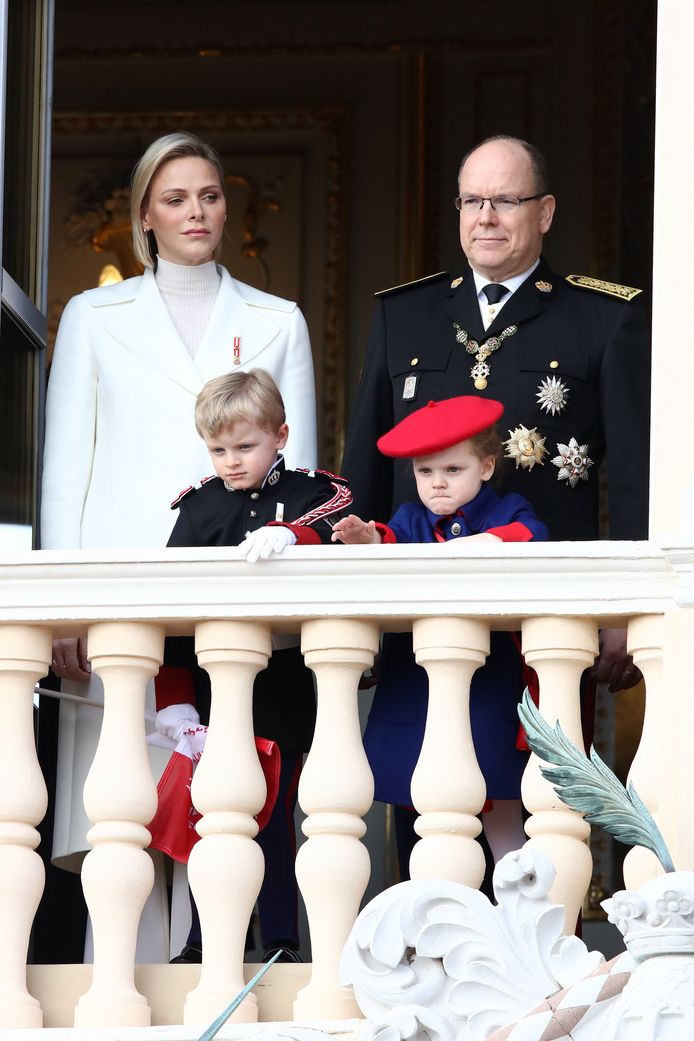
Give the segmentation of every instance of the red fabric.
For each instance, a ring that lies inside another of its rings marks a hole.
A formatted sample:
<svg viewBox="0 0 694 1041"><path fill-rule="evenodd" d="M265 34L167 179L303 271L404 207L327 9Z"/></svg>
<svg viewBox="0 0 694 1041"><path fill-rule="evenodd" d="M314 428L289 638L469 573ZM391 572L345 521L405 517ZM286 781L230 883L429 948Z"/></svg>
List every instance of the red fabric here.
<svg viewBox="0 0 694 1041"><path fill-rule="evenodd" d="M148 826L151 836L151 848L158 849L180 862L187 863L191 850L200 837L195 828L201 817L193 805L191 799L191 786L194 769L193 759L181 752L174 751L157 785L158 807L155 816ZM281 765L280 750L276 742L256 736L255 741L267 788L266 802L256 818L260 831L267 824L277 799Z"/></svg>
<svg viewBox="0 0 694 1041"><path fill-rule="evenodd" d="M516 521L509 524L493 528L487 529L488 533L495 535L504 542L525 542L533 540L533 533L521 522Z"/></svg>
<svg viewBox="0 0 694 1041"><path fill-rule="evenodd" d="M321 538L317 531L313 528L303 525L284 522L272 521L266 526L281 526L287 528L293 532L297 539L297 545L317 545L321 544Z"/></svg>
<svg viewBox="0 0 694 1041"><path fill-rule="evenodd" d="M459 396L437 402L433 401L407 416L377 441L377 447L385 456L401 458L412 458L432 455L459 443L491 427L503 415L503 405L497 400L472 396Z"/></svg>
<svg viewBox="0 0 694 1041"><path fill-rule="evenodd" d="M155 690L155 706L158 711L174 704L185 704L196 705L196 697L191 670L185 668L163 665L154 680Z"/></svg>
<svg viewBox="0 0 694 1041"><path fill-rule="evenodd" d="M393 531L385 524L376 521L376 530L381 536L383 544L394 544L398 542Z"/></svg>

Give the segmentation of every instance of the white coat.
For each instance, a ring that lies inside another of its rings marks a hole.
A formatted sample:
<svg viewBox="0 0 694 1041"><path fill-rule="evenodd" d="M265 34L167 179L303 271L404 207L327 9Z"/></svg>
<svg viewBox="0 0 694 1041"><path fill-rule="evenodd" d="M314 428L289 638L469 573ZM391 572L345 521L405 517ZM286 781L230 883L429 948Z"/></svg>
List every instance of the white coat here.
<svg viewBox="0 0 694 1041"><path fill-rule="evenodd" d="M61 319L48 388L41 521L43 549L164 547L176 518L169 506L179 491L212 472L209 456L193 425L194 400L206 381L228 371L262 367L277 381L285 402L290 434L285 456L288 467L316 465L315 401L312 359L306 323L297 305L238 282L221 268L221 284L206 331L193 360L174 327L151 271L113 286L90 290L70 300ZM53 861L78 871L89 825L82 804L82 790L98 739L102 712L65 703L61 706ZM63 683L63 688L101 701L101 685L96 677L89 683ZM234 337L240 337L241 365L234 366Z"/></svg>
<svg viewBox="0 0 694 1041"><path fill-rule="evenodd" d="M306 323L296 304L239 283L221 268L222 281L206 331L193 360L174 327L151 271L113 286L90 290L70 300L61 319L48 388L41 520L42 548L112 548L165 546L175 518L168 507L179 491L212 472L210 459L193 423L194 400L206 381L231 370L262 367L276 380L284 399L290 434L285 456L289 468L316 466L316 423L312 358ZM233 338L240 337L241 365L234 366Z"/></svg>

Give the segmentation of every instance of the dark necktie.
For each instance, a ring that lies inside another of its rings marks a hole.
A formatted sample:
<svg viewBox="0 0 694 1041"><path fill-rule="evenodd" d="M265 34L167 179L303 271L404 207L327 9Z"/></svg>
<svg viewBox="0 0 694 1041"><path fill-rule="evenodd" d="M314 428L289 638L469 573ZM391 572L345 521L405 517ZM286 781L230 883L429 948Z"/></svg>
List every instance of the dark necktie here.
<svg viewBox="0 0 694 1041"><path fill-rule="evenodd" d="M496 305L500 300L508 291L506 285L495 283L486 284L482 289L482 291L486 297L489 305Z"/></svg>

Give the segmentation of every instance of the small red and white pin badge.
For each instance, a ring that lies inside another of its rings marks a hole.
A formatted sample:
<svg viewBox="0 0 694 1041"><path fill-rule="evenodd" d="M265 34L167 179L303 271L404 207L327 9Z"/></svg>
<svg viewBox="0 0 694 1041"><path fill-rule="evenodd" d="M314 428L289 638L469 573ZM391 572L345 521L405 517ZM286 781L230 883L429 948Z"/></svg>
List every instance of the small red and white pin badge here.
<svg viewBox="0 0 694 1041"><path fill-rule="evenodd" d="M241 365L241 336L233 336L233 359L234 365Z"/></svg>

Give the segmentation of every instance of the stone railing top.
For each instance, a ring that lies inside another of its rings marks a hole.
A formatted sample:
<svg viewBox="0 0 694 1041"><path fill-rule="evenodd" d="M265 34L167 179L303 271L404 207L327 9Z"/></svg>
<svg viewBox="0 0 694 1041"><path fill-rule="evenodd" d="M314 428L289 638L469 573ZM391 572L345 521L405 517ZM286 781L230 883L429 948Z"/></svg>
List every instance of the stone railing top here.
<svg viewBox="0 0 694 1041"><path fill-rule="evenodd" d="M223 618L265 619L288 631L302 618L349 617L382 619L387 624L402 619L450 614L495 617L503 627L514 628L522 616L550 614L590 616L607 622L633 614L662 613L676 600L690 600L689 575L694 569L694 549L681 546L666 549L649 542L610 542L478 545L474 551L454 542L443 545L293 547L274 560L251 565L240 558L236 548L97 551L38 551L0 559L0 622L50 622L57 630L74 631L76 623L115 619L162 620L171 631L181 631L182 619Z"/></svg>

